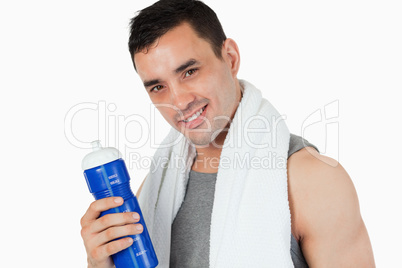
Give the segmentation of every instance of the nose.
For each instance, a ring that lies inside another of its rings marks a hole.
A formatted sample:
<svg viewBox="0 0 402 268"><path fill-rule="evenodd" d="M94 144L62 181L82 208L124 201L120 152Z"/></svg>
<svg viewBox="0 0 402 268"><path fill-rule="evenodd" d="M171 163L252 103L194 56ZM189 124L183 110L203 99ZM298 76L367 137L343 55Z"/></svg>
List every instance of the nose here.
<svg viewBox="0 0 402 268"><path fill-rule="evenodd" d="M181 111L183 111L187 109L190 103L191 103L195 100L195 96L188 87L185 86L181 84L172 84L170 88L170 94L171 102L175 107Z"/></svg>

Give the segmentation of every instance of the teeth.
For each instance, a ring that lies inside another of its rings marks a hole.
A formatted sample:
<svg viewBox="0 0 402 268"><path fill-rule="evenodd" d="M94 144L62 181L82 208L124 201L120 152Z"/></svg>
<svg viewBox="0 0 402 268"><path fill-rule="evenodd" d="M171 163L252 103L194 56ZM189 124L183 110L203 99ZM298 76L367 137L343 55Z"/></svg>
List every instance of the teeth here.
<svg viewBox="0 0 402 268"><path fill-rule="evenodd" d="M183 120L185 123L190 122L199 117L200 114L204 111L204 107L202 108L192 116L187 119L188 120Z"/></svg>

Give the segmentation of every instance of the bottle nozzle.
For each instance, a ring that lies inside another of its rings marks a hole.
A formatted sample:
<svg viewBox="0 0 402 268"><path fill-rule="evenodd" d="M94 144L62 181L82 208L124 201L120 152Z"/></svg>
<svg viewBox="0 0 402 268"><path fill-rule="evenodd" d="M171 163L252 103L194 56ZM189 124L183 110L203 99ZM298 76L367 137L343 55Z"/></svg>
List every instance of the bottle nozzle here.
<svg viewBox="0 0 402 268"><path fill-rule="evenodd" d="M92 149L93 151L97 151L103 148L102 147L102 146L99 140L97 140L92 142L91 143Z"/></svg>
<svg viewBox="0 0 402 268"><path fill-rule="evenodd" d="M101 143L99 140L95 140L90 143L92 147L92 152L88 153L84 158L82 161L82 169L85 170L93 168L116 160L122 158L121 154L116 148L108 147L102 147Z"/></svg>

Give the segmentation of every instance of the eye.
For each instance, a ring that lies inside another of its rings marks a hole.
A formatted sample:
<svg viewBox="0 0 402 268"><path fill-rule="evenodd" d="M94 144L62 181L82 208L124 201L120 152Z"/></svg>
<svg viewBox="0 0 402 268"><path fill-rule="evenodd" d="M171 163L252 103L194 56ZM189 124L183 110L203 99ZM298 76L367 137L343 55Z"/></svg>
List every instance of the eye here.
<svg viewBox="0 0 402 268"><path fill-rule="evenodd" d="M185 74L185 77L188 77L194 74L197 70L198 69L192 69L188 70Z"/></svg>
<svg viewBox="0 0 402 268"><path fill-rule="evenodd" d="M163 86L162 85L158 85L150 89L150 92L157 92L163 88Z"/></svg>

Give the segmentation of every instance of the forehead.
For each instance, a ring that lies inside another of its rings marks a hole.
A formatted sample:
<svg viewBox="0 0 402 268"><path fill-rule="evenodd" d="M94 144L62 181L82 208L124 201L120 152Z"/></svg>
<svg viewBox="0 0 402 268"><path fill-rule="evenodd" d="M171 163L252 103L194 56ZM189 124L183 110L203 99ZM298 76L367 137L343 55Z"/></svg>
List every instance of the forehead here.
<svg viewBox="0 0 402 268"><path fill-rule="evenodd" d="M162 73L171 72L179 66L190 59L195 59L198 61L203 62L214 55L211 45L204 39L200 38L188 23L184 23L170 30L162 36L153 44L147 49L134 55L134 60L136 67L138 73L143 80L151 76Z"/></svg>

